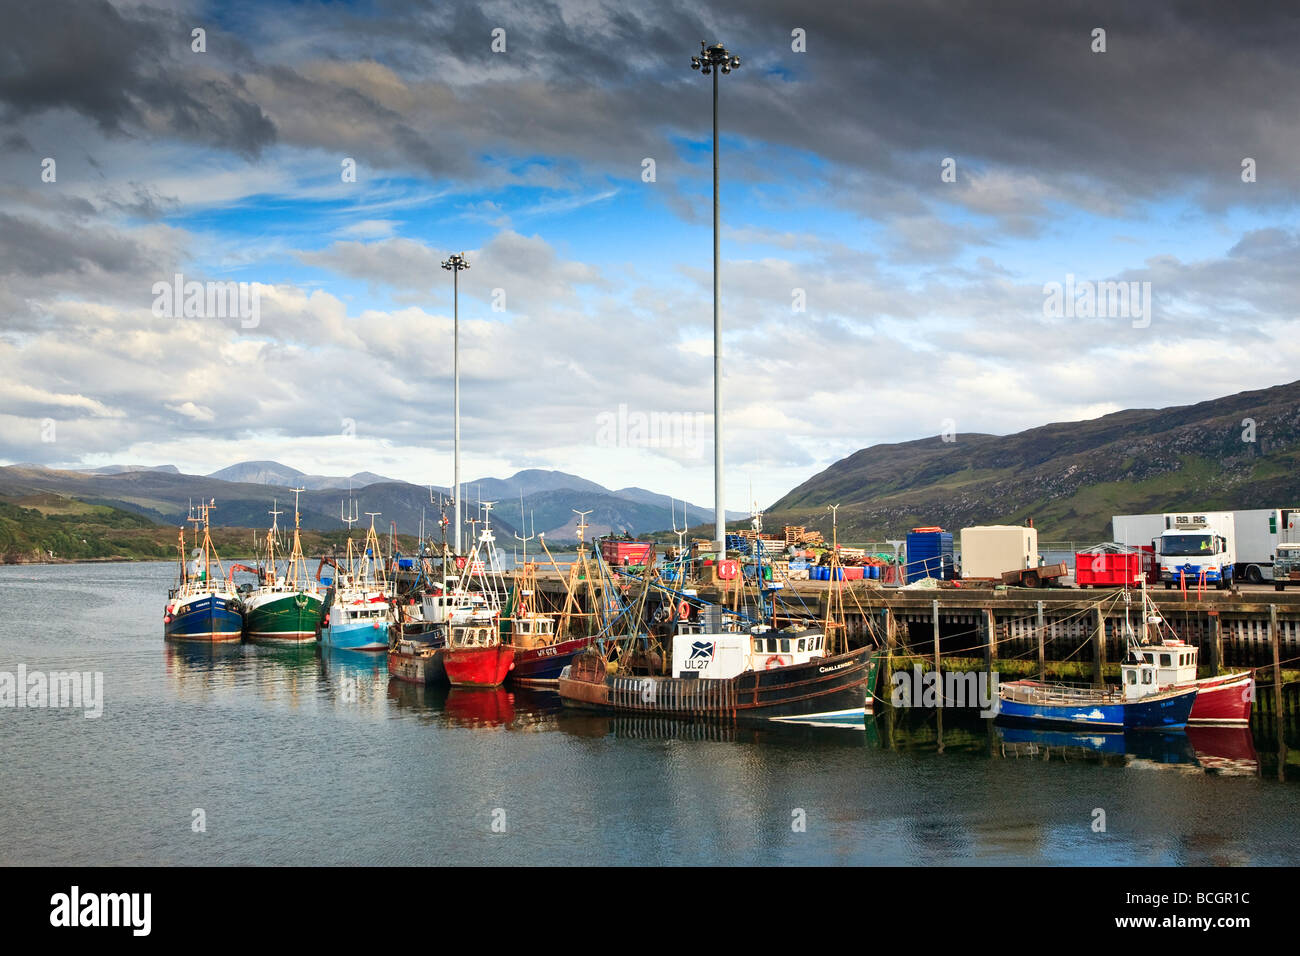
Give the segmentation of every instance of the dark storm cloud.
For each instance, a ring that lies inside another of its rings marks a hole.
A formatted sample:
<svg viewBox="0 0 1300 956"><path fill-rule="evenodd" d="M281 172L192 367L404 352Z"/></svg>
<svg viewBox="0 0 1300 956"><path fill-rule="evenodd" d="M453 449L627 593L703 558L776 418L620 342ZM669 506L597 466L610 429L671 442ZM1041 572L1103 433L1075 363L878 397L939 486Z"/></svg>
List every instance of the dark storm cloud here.
<svg viewBox="0 0 1300 956"><path fill-rule="evenodd" d="M148 8L123 12L104 0L6 0L0 18L5 28L0 37L0 102L10 120L47 110L66 108L90 119L107 134L133 133L151 128L160 116L166 130L184 138L217 145L251 156L274 140L274 128L257 104L248 99L238 76L222 77L201 74L209 64L190 51L190 26L171 14ZM182 63L180 56L196 57Z"/></svg>
<svg viewBox="0 0 1300 956"><path fill-rule="evenodd" d="M57 226L0 212L0 273L34 277L81 271L92 267L110 273L128 273L149 265L135 243L121 235L98 230L90 230L63 223Z"/></svg>
<svg viewBox="0 0 1300 956"><path fill-rule="evenodd" d="M290 144L344 148L372 163L466 180L501 174L491 161L543 156L603 176L635 180L646 155L659 161L666 202L688 214L679 186L681 138L704 140L708 133L708 81L688 68L699 39L722 39L745 59L739 73L722 79L724 131L784 150L732 153L728 175L741 180L817 181L865 215L921 215L929 203L956 202L993 217L1011 233L1030 235L1055 199L1113 214L1133 202L1191 189L1204 204L1271 201L1300 184L1300 133L1282 118L1300 113L1300 19L1268 4L1022 2L956 6L939 0L843 5L767 0L714 4L706 14L683 2L641 8L583 3L389 3L356 11L331 7L245 8L227 19L240 39L222 36L221 53L189 54L189 23L173 13L144 7L119 10L106 2L9 0L0 48L0 99L12 117L60 107L77 111L111 133L166 133L250 155L279 136ZM991 170L1052 185L1048 190L987 189L979 180ZM940 184L937 164L950 155L958 162L958 183ZM1239 179L1242 158L1257 159L1260 181L1247 187ZM791 30L805 30L807 53L791 51ZM1091 31L1106 29L1106 53L1093 53ZM494 29L505 29L506 52L490 51ZM386 70L394 82L377 84L367 65ZM833 164L816 169L798 158L810 154Z"/></svg>

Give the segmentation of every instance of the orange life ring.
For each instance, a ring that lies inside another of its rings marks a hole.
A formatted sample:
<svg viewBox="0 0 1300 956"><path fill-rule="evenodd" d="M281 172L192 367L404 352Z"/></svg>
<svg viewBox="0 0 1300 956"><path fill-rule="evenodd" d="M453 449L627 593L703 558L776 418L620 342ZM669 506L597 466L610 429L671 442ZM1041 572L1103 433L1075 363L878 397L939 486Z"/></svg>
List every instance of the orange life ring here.
<svg viewBox="0 0 1300 956"><path fill-rule="evenodd" d="M679 619L687 619L690 615L690 605L684 598L679 604L677 611L677 615Z"/></svg>
<svg viewBox="0 0 1300 956"><path fill-rule="evenodd" d="M792 663L792 658L785 655L777 654L768 658L764 669L772 669L776 667L781 667Z"/></svg>

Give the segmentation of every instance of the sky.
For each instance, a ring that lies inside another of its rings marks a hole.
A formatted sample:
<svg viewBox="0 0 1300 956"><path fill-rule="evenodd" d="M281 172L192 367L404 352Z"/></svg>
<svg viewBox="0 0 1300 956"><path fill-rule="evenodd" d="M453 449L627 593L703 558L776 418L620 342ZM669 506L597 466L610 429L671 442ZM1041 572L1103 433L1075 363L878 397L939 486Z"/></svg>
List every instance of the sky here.
<svg viewBox="0 0 1300 956"><path fill-rule="evenodd" d="M853 450L941 434L1002 433L1129 408L1179 405L1291 381L1300 354L1297 189L1300 184L1300 19L1271 4L1154 3L720 3L494 2L230 3L0 0L0 462L72 467L146 463L205 474L241 460L273 459L312 474L375 473L429 485L451 482L453 295L447 255L462 251L471 267L459 275L462 477L506 476L526 467L565 470L614 488L637 485L707 506L713 502L712 78L690 69L702 41L723 43L742 63L719 77L724 428L726 507L763 506ZM238 282L248 309L223 309L208 293Z"/></svg>

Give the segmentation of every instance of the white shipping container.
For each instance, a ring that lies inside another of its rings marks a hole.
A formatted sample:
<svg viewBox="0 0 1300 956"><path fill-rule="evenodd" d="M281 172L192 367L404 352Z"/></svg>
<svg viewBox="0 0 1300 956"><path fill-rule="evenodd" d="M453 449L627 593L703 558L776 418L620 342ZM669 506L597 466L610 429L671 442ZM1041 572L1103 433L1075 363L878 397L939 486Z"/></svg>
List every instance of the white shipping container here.
<svg viewBox="0 0 1300 956"><path fill-rule="evenodd" d="M982 578L1000 578L1004 572L1039 566L1037 528L1000 525L963 528L960 533L961 570L963 579Z"/></svg>

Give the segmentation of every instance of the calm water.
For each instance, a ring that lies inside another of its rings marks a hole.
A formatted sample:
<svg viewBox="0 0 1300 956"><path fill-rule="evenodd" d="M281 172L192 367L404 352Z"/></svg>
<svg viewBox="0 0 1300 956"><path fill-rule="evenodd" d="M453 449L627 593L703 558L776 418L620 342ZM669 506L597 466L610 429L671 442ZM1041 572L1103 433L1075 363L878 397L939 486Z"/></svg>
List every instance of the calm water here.
<svg viewBox="0 0 1300 956"><path fill-rule="evenodd" d="M1087 740L1005 735L977 719L944 713L944 752L938 751L934 713L879 716L867 732L741 731L564 713L553 694L428 691L388 682L382 656L238 646L214 649L165 646L160 615L174 568L170 564L0 567L0 669L103 671L105 704L99 720L72 710L0 709L0 863L71 864L606 864L964 864L1295 864L1300 784L1278 782L1275 748L1261 740L1150 737L1127 753L1101 753ZM1106 811L1106 832L1092 832L1095 807ZM206 833L192 832L194 809L206 814Z"/></svg>

